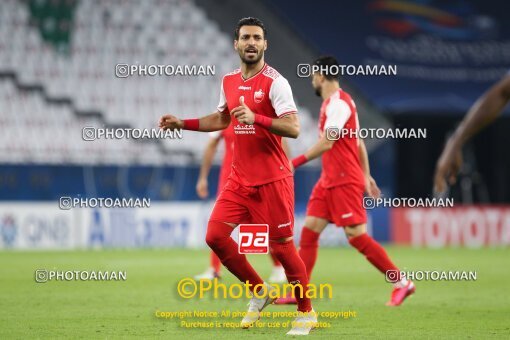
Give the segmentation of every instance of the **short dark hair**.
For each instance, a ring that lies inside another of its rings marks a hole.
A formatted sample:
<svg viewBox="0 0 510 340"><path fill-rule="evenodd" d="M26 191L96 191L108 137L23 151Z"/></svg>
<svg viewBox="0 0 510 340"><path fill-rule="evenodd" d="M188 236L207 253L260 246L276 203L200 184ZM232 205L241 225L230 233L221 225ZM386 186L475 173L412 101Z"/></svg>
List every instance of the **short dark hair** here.
<svg viewBox="0 0 510 340"><path fill-rule="evenodd" d="M260 27L263 31L264 39L266 39L267 32L262 21L260 19L253 17L247 17L239 20L234 33L235 40L239 40L239 36L240 28L243 26L256 26Z"/></svg>
<svg viewBox="0 0 510 340"><path fill-rule="evenodd" d="M321 74L328 80L338 80L338 74L330 74L326 71L324 70L329 70L334 65L338 65L338 62L334 56L328 55L323 55L325 56L321 56L314 61L314 65L318 65L319 66L320 74Z"/></svg>

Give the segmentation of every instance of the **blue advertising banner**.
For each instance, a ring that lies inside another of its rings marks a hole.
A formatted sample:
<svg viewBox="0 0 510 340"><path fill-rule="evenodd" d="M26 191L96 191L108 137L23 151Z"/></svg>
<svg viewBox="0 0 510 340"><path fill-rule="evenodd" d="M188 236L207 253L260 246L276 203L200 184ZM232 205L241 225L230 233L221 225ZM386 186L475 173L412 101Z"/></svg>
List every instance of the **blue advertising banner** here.
<svg viewBox="0 0 510 340"><path fill-rule="evenodd" d="M199 171L199 166L137 166L99 165L91 166L69 165L0 165L0 201L47 201L58 200L63 196L77 198L97 197L120 198L149 198L153 201L193 201L198 199L195 189ZM314 184L320 174L320 168L314 167L307 167L302 170L297 171L295 176L296 190L296 201L307 201ZM213 165L209 178L209 185L210 197L214 198L217 191L219 167Z"/></svg>
<svg viewBox="0 0 510 340"><path fill-rule="evenodd" d="M78 208L61 210L57 201L7 202L0 202L0 249L61 249L108 248L170 248L174 247L197 248L206 248L205 239L207 224L214 202L214 200L200 201L155 203L146 208ZM368 212L368 232L381 242L390 242L389 209L377 209L376 213ZM349 246L343 229L330 224L320 235L320 246L326 247ZM295 243L299 244L301 232L304 225L306 207L305 203L297 203L295 213ZM238 229L232 233L233 240L238 240Z"/></svg>
<svg viewBox="0 0 510 340"><path fill-rule="evenodd" d="M389 0L347 1L337 2L318 0L312 3L283 0L271 3L304 39L322 54L334 54L343 68L344 79L357 86L379 109L392 113L433 111L463 114L487 88L510 70L510 23L508 16L510 4L505 1L456 0L450 1L416 0L398 1ZM373 75L374 66L396 66L396 75L379 70L377 75Z"/></svg>

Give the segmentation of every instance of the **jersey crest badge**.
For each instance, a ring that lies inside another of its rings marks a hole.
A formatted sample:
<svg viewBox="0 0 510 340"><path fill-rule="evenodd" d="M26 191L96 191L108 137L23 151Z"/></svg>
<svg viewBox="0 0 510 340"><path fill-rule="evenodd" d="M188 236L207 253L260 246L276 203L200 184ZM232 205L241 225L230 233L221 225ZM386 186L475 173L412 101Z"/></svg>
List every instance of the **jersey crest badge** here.
<svg viewBox="0 0 510 340"><path fill-rule="evenodd" d="M254 92L254 99L255 103L260 103L263 99L265 94L262 90L262 89L257 90L259 91Z"/></svg>

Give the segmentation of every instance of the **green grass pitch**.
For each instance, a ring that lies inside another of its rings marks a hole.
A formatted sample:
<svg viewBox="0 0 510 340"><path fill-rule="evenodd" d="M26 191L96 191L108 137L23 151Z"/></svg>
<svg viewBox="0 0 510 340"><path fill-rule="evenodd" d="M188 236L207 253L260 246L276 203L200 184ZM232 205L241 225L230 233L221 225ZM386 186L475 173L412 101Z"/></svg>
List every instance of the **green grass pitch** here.
<svg viewBox="0 0 510 340"><path fill-rule="evenodd" d="M24 338L100 339L151 338L182 339L268 339L285 337L286 328L254 328L247 330L233 328L187 329L181 327L178 319L160 319L155 317L155 310L166 311L194 310L203 311L246 311L247 300L215 300L209 296L187 300L179 297L176 290L178 280L202 272L208 262L208 251L202 250L169 249L165 250L106 250L96 251L26 252L6 251L0 252L0 280L1 298L0 339ZM356 318L328 320L332 327L314 330L310 336L314 338L412 338L473 338L510 338L510 248L472 250L466 249L445 249L437 250L388 247L388 252L403 270L477 270L477 281L453 282L416 281L417 292L400 307L391 308L384 305L390 294L391 288L384 279L364 258L351 248L321 249L313 279L313 283L330 283L333 287L333 299L315 300L314 305L315 311L356 311ZM44 268L62 270L126 270L128 280L112 282L82 281L35 283L34 270ZM270 273L270 258L265 255L251 255L250 260L265 278ZM274 306L268 306L267 311L293 311L295 306ZM234 277L224 271L223 283L235 283ZM292 318L278 319L281 323Z"/></svg>

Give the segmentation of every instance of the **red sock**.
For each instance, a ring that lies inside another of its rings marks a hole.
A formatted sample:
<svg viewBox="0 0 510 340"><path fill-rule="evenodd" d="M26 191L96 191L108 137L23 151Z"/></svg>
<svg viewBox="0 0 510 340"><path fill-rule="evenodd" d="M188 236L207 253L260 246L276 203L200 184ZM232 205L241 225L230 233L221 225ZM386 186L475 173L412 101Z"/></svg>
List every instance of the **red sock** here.
<svg viewBox="0 0 510 340"><path fill-rule="evenodd" d="M273 264L273 266L281 266L281 263L280 262L272 252L270 252L270 256L272 260Z"/></svg>
<svg viewBox="0 0 510 340"><path fill-rule="evenodd" d="M298 311L305 312L311 311L312 307L310 298L306 297L306 293L308 289L308 278L306 274L306 268L298 253L292 240L281 243L270 241L271 252L278 258L285 270L286 275L289 282L295 284L299 283L302 288L302 294L300 289L297 285L294 289L294 294L296 298L298 306Z"/></svg>
<svg viewBox="0 0 510 340"><path fill-rule="evenodd" d="M217 255L212 251L211 250L210 260L210 264L213 269L215 273L220 273L221 263L221 262Z"/></svg>
<svg viewBox="0 0 510 340"><path fill-rule="evenodd" d="M244 254L239 254L238 249L238 245L230 236L234 228L224 223L215 221L209 221L206 236L206 242L209 246L216 254L224 266L241 281L245 282L249 281L251 288L259 284L263 284L263 281L250 264Z"/></svg>
<svg viewBox="0 0 510 340"><path fill-rule="evenodd" d="M303 227L301 235L300 244L299 254L304 263L306 267L308 279L311 280L311 274L313 270L318 255L319 239L320 233L310 230L309 228Z"/></svg>
<svg viewBox="0 0 510 340"><path fill-rule="evenodd" d="M362 234L362 235L349 239L350 244L363 254L364 254L368 261L384 274L388 271L395 271L399 273L398 276L397 281L400 281L400 273L399 269L395 266L382 246L376 241L372 238L366 233Z"/></svg>

